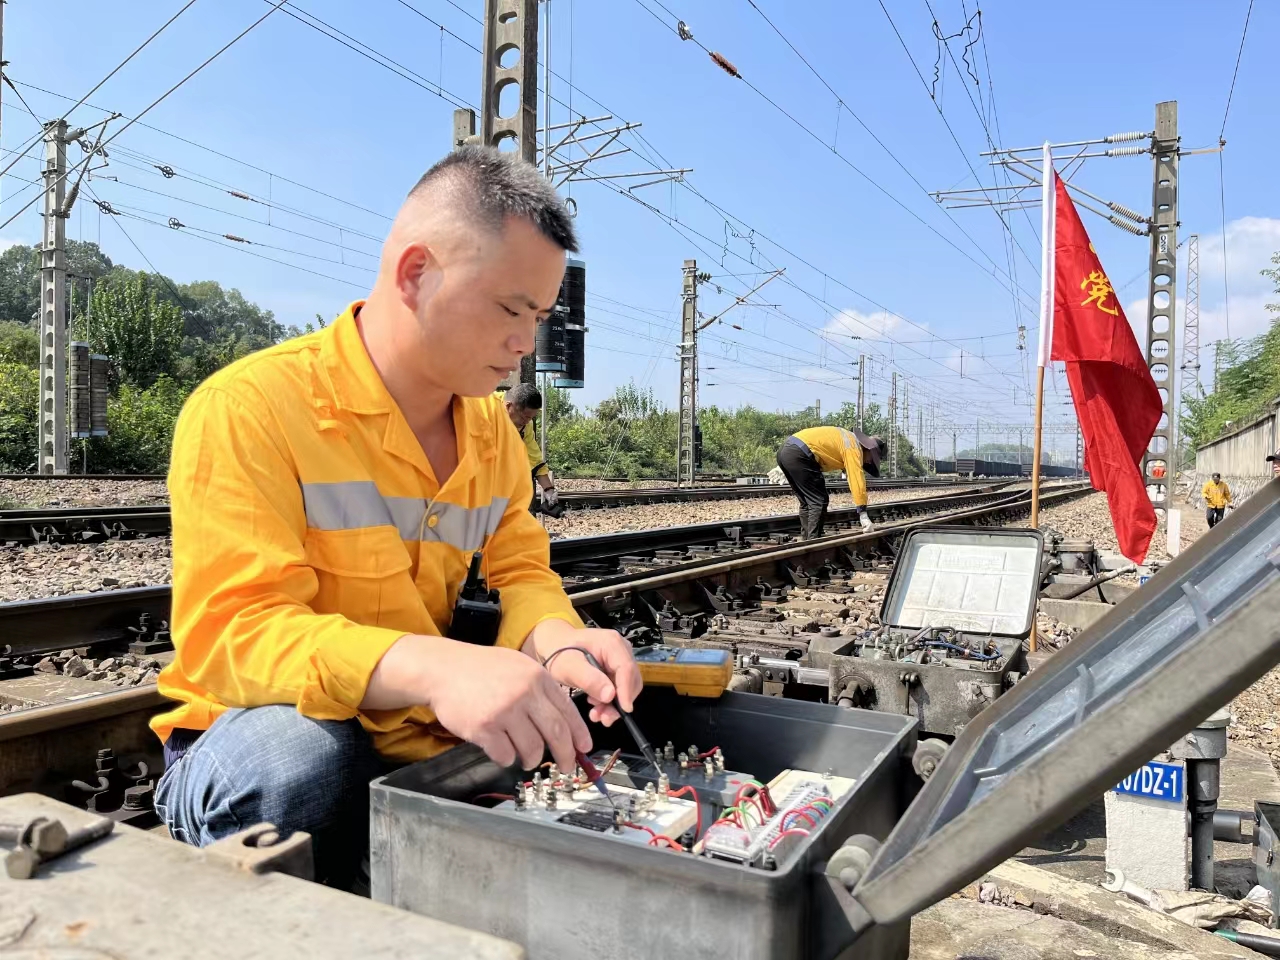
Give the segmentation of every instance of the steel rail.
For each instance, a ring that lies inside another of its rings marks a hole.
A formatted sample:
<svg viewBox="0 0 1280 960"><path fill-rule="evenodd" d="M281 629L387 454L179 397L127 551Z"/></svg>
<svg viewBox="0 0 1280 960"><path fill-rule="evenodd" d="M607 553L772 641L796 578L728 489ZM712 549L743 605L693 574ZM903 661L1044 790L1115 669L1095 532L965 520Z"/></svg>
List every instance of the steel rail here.
<svg viewBox="0 0 1280 960"><path fill-rule="evenodd" d="M169 535L171 528L168 504L151 504L0 509L0 543L26 544L40 542L98 542L103 540ZM748 499L791 495L790 487L783 485L744 485L721 487L632 489L564 492L559 501L574 510L685 502ZM948 488L962 485L960 481L930 481L926 484L895 481L871 487L874 491L908 488ZM835 493L848 488L842 482L828 487ZM971 481L963 481L965 487L978 485Z"/></svg>
<svg viewBox="0 0 1280 960"><path fill-rule="evenodd" d="M0 795L22 790L58 791L64 784L66 772L87 764L96 748L110 742L120 756L143 756L151 763L159 763L159 742L147 727L149 719L169 704L153 683L60 703L0 715L0 754L8 758L0 764ZM869 533L860 530L798 543L783 543L727 558L714 558L686 564L667 571L639 575L626 584L597 584L571 595L574 604L584 616L602 625L622 625L652 598L672 599L690 608L714 586L739 587L765 578L786 583L787 572L798 568L813 570L833 560L837 563L891 543L917 522L909 520L883 525ZM1029 511L1029 495L1025 492L1000 496L994 503L958 507L929 519L946 523L998 523ZM83 616L103 621L102 612L112 604L113 595L131 595L135 612L144 604L155 614L168 605L167 586L59 599ZM1052 503L1089 493L1088 484L1075 484L1045 491L1043 501ZM25 604L0 605L0 618L6 609ZM0 636L5 636L5 618L0 620Z"/></svg>
<svg viewBox="0 0 1280 960"><path fill-rule="evenodd" d="M596 576L565 585L577 604L579 596L593 599L601 590L612 591L658 576L695 578L713 564L773 555L779 549L798 551L797 556L830 544L843 545L845 541L869 544L894 536L924 519L934 523L999 511L1026 499L1026 491L1014 495L998 491L876 505L872 512L879 525L873 533L838 534L795 546L793 542L798 523L794 515L755 518L730 524L707 524L552 541L552 567L563 573L588 560L604 564L624 557L637 557L630 570L620 563ZM171 586L155 585L0 604L0 674L7 658L40 656L71 648L123 644L136 638L149 627L154 630L170 618ZM728 542L727 552L692 552L674 563L646 563L642 553L702 546L707 543ZM783 543L748 542L744 536L729 540L726 530L761 531L747 536L783 535ZM834 525L847 527L853 522L851 509L833 517ZM1084 484L1065 491L1073 494L1088 491ZM1052 503L1052 489L1043 498ZM642 547L636 538L647 538Z"/></svg>

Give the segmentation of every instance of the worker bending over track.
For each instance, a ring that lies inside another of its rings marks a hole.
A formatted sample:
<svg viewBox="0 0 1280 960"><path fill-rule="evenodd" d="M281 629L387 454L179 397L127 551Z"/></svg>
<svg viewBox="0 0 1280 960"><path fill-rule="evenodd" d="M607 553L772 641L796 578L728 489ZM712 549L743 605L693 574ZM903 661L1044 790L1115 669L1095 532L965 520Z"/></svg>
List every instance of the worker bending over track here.
<svg viewBox="0 0 1280 960"><path fill-rule="evenodd" d="M1223 481L1219 473L1214 473L1209 481L1204 484L1201 491L1206 507L1206 520L1210 530L1223 518L1226 507L1232 503L1232 496L1229 486Z"/></svg>
<svg viewBox="0 0 1280 960"><path fill-rule="evenodd" d="M830 500L823 471L844 470L861 525L864 530L872 530L872 524L866 512L868 498L864 474L879 478L879 465L887 449L885 441L881 438L834 426L824 426L802 430L785 440L777 453L777 463L800 503L799 512L802 538L809 539L821 536Z"/></svg>
<svg viewBox="0 0 1280 960"><path fill-rule="evenodd" d="M526 449L531 475L541 492L541 512L556 517L563 516L563 508L558 501L558 494L547 464L543 459L540 445L537 438L536 419L542 408L542 396L535 386L528 383L518 383L505 393L503 400L507 413L522 438ZM534 510L534 503L531 498L530 509Z"/></svg>
<svg viewBox="0 0 1280 960"><path fill-rule="evenodd" d="M572 223L554 191L532 166L493 151L467 146L435 164L411 191L390 229L372 292L325 329L249 356L213 375L187 401L176 428L169 477L173 531L173 662L159 676L159 692L179 703L151 723L165 745L166 769L157 789L156 809L176 839L201 846L262 821L313 835L317 877L337 885L358 885L360 857L368 839L368 781L390 767L436 755L465 740L479 745L497 764L536 767L547 750L561 769L573 769L576 751L590 751L592 737L564 687L586 690L593 722L615 722L614 695L629 711L642 684L629 644L614 631L584 628L549 564L549 538L527 509L533 492L524 448L494 390L533 348L535 327L555 306L568 252L577 249ZM478 602L458 603L472 560L487 582ZM588 650L603 670L579 656L548 657L567 646ZM486 589L500 590L500 612Z"/></svg>

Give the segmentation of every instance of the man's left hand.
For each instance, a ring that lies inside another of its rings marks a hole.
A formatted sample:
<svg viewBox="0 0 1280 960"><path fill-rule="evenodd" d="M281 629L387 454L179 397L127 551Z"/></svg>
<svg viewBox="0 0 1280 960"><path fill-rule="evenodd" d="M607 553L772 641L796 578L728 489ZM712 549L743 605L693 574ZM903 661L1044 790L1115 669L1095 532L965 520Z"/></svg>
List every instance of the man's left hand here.
<svg viewBox="0 0 1280 960"><path fill-rule="evenodd" d="M558 501L558 490L553 486L544 488L541 490L542 501L545 506L555 506Z"/></svg>
<svg viewBox="0 0 1280 960"><path fill-rule="evenodd" d="M531 632L523 647L523 651L544 663L558 650L568 647L580 647L589 651L604 671L594 668L581 653L570 649L555 657L548 669L554 679L561 684L584 690L592 707L589 714L591 720L608 726L621 718L612 704L615 697L625 711L631 712L643 683L630 643L614 630L575 627L563 620L551 619L539 623Z"/></svg>

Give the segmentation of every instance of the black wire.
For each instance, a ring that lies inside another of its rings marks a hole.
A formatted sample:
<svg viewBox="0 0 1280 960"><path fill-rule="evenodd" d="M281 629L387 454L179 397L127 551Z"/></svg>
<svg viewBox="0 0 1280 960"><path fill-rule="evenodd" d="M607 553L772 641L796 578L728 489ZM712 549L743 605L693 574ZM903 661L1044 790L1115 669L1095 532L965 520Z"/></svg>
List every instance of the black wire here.
<svg viewBox="0 0 1280 960"><path fill-rule="evenodd" d="M231 155L150 124L139 122L137 125L203 150L251 169L342 204L389 221L393 218L385 214L333 195ZM71 100L68 96L28 83L17 81L19 85L60 99ZM85 105L105 113L111 113L111 111L86 101ZM122 119L132 119L121 114Z"/></svg>
<svg viewBox="0 0 1280 960"><path fill-rule="evenodd" d="M587 648L579 646L566 646L553 651L549 656L542 661L542 666L548 669L553 661L560 655L568 651L575 651L581 653L586 659L589 665L599 670L603 670L594 656Z"/></svg>
<svg viewBox="0 0 1280 960"><path fill-rule="evenodd" d="M282 0L282 12L353 51L459 108L479 109L466 100L431 81L395 60L347 34L289 0ZM291 7L310 19L305 19L287 8ZM269 4L274 0L263 0ZM334 32L327 34L326 29ZM357 44L366 48L361 49Z"/></svg>
<svg viewBox="0 0 1280 960"><path fill-rule="evenodd" d="M901 200L828 143L819 135L771 98L744 76L738 75L739 79L755 93L826 149L830 151L847 166L899 207L985 273L993 277L1007 289L1011 288L1000 279L1003 273L1004 281L1012 282L1012 277L1000 269L997 263L979 246L979 251L992 264L992 270L988 270L971 255L912 210ZM670 25L640 0L636 0L637 4L666 27L676 32ZM692 41L705 52L712 53L696 36ZM965 232L968 238L977 245L975 240Z"/></svg>
<svg viewBox="0 0 1280 960"><path fill-rule="evenodd" d="M126 124L98 145L99 150L103 149L117 138L144 116L201 71L285 4L288 0L275 0L272 9L256 20L153 101L134 118L129 120ZM1 230L36 202L33 200L3 223L0 223ZM66 171L59 179L64 180L80 166L78 164ZM92 158L91 153L81 162L87 166ZM264 0L272 4L273 0Z"/></svg>
<svg viewBox="0 0 1280 960"><path fill-rule="evenodd" d="M0 77L8 87L12 90L28 113L43 129L45 122L34 112L8 75L0 71Z"/></svg>
<svg viewBox="0 0 1280 960"><path fill-rule="evenodd" d="M1225 132L1226 126L1242 55L1249 24L1254 3L1254 0L1250 0L1247 12L1234 70L1224 113L1220 134L1220 140Z"/></svg>

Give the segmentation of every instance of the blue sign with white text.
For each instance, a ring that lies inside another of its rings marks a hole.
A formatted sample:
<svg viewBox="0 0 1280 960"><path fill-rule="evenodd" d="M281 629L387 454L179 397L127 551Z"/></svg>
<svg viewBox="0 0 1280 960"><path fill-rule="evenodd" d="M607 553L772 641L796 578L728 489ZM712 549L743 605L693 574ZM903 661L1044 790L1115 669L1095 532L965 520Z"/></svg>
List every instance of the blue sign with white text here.
<svg viewBox="0 0 1280 960"><path fill-rule="evenodd" d="M1184 802L1185 781L1184 768L1179 765L1157 762L1149 762L1119 783L1114 789L1118 793L1140 796L1165 801L1179 803Z"/></svg>

